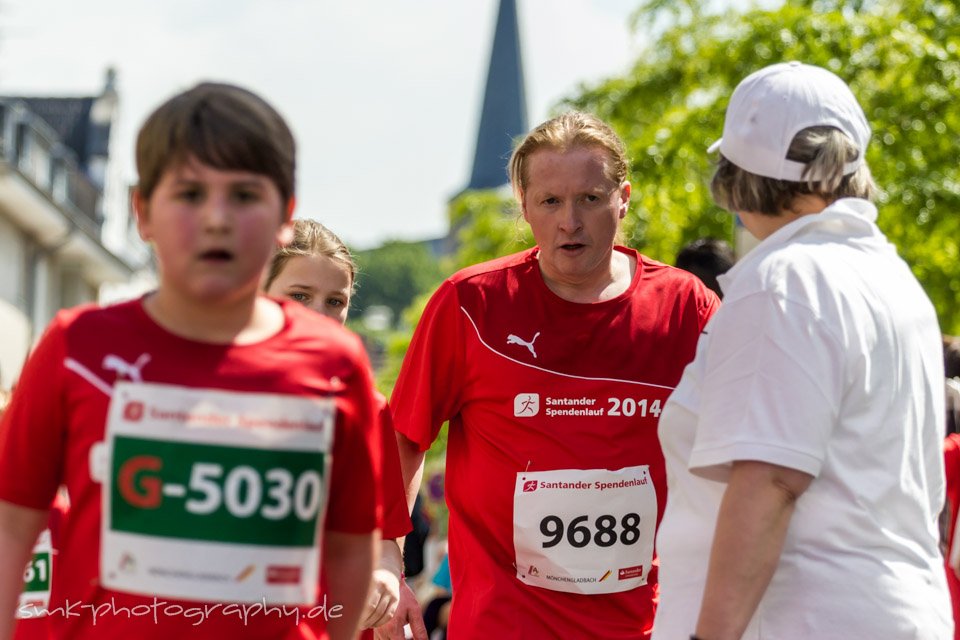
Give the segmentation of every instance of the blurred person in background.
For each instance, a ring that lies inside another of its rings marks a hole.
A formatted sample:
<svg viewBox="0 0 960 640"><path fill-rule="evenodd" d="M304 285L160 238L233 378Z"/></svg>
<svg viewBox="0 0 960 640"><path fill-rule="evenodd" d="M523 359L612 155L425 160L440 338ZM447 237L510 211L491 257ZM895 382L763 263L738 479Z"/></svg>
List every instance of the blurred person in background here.
<svg viewBox="0 0 960 640"><path fill-rule="evenodd" d="M714 238L700 238L685 245L677 255L675 266L692 273L702 280L704 284L722 299L723 294L717 279L718 276L728 271L735 264L735 257L733 251L727 242Z"/></svg>

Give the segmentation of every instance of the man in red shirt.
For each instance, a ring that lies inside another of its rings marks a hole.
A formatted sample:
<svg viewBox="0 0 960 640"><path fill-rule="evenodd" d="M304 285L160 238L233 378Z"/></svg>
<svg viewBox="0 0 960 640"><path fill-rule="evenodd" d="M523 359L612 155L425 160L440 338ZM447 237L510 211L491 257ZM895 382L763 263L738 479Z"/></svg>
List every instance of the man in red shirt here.
<svg viewBox="0 0 960 640"><path fill-rule="evenodd" d="M463 270L445 281L430 301L415 333L391 399L409 503L417 492L424 455L444 421L450 420L446 483L450 511L449 554L454 596L449 629L450 638L642 638L650 633L656 589L655 530L665 503L664 464L657 437L657 420L664 402L694 354L698 336L719 302L694 276L614 244L631 195L623 144L605 123L587 114L569 113L540 125L518 146L510 163L511 180L525 219L530 225L538 247Z"/></svg>

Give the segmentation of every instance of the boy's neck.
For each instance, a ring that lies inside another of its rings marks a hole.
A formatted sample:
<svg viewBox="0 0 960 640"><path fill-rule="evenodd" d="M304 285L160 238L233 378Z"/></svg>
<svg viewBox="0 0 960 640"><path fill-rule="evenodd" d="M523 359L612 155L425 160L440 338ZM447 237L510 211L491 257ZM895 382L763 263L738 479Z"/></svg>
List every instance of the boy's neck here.
<svg viewBox="0 0 960 640"><path fill-rule="evenodd" d="M161 288L144 299L143 306L147 314L164 329L182 338L214 344L232 344L241 345L259 342L273 336L282 329L285 321L281 307L271 300L258 295L251 299L244 297L235 301L199 306L195 302L183 300Z"/></svg>

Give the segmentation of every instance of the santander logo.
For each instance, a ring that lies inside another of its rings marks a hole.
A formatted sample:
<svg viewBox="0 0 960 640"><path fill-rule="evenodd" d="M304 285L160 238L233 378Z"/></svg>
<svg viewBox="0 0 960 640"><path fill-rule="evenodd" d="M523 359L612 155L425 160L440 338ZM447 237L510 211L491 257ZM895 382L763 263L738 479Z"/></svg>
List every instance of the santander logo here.
<svg viewBox="0 0 960 640"><path fill-rule="evenodd" d="M143 402L137 401L130 401L125 406L123 410L123 416L126 421L133 422L138 422L142 420L145 410Z"/></svg>

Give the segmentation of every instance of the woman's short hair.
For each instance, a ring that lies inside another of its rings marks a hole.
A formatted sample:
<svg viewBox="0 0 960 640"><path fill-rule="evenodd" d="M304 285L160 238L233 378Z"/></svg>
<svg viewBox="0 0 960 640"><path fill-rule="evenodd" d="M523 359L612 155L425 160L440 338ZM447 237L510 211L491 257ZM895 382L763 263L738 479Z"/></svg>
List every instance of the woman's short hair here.
<svg viewBox="0 0 960 640"><path fill-rule="evenodd" d="M791 204L797 196L807 194L819 196L829 203L846 196L871 200L875 195L876 187L868 166L864 161L852 174L844 175L844 165L857 159L859 151L855 143L837 128L826 126L804 128L794 137L786 158L806 164L802 174L805 179L799 182L783 180L756 175L740 168L721 154L710 186L714 200L722 207L731 211L752 212L775 216L791 208ZM806 179L806 176L819 176L818 179Z"/></svg>
<svg viewBox="0 0 960 640"><path fill-rule="evenodd" d="M512 188L517 198L521 203L529 182L528 158L537 151L545 148L562 152L575 147L598 147L606 150L611 160L607 165L608 177L618 184L622 184L626 180L628 165L624 144L610 126L595 115L576 111L571 111L555 117L541 124L532 131L516 146L509 163L509 176Z"/></svg>
<svg viewBox="0 0 960 640"><path fill-rule="evenodd" d="M294 221L294 238L288 245L279 248L274 255L270 263L266 279L263 285L264 290L268 289L273 282L277 278L291 258L301 256L324 256L342 264L349 271L351 287L355 286L357 267L355 261L348 247L339 237L319 222L308 219L298 219Z"/></svg>
<svg viewBox="0 0 960 640"><path fill-rule="evenodd" d="M280 114L261 97L245 89L230 84L202 83L167 100L149 116L139 131L136 144L136 162L139 178L138 188L142 197L148 200L167 169L193 156L203 164L222 170L239 170L267 176L276 186L284 202L288 203L294 194L295 170L295 142L292 132Z"/></svg>

